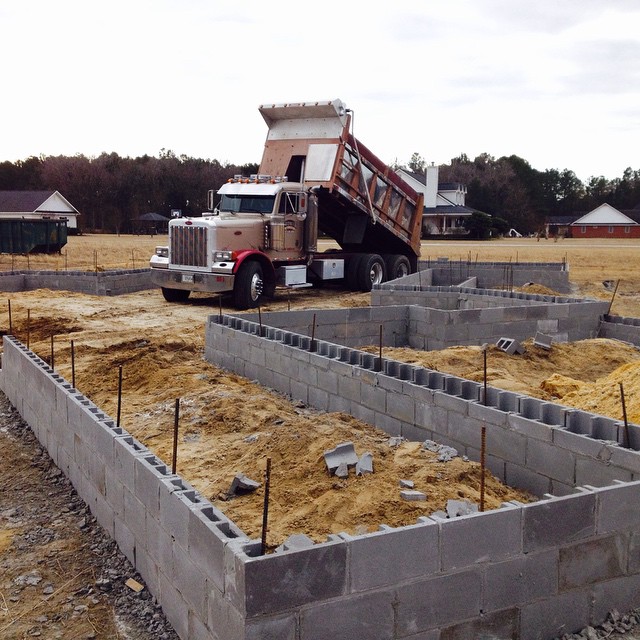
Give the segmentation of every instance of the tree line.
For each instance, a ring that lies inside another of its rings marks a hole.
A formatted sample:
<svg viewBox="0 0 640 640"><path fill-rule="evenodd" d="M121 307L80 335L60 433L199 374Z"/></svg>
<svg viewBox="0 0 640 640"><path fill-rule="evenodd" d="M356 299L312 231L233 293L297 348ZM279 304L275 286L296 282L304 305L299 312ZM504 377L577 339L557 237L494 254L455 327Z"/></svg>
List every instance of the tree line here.
<svg viewBox="0 0 640 640"><path fill-rule="evenodd" d="M258 164L232 165L215 160L195 158L162 149L158 156L122 157L115 153L104 153L96 157L80 155L31 157L18 162L0 161L0 190L57 190L81 212L80 226L85 231L126 232L135 228L135 220L141 213L156 212L168 217L172 209L180 209L184 215L197 215L206 210L206 194L209 189L216 189L235 174L249 175L258 171ZM590 177L585 184L570 169L537 171L525 160L515 155L497 158L483 152L473 160L463 154L440 166L439 178L441 182L459 182L467 186L467 205L501 221L502 225L526 233L539 232L548 216L584 214L605 202L623 211L640 206L640 170L626 169L621 178ZM425 172L427 162L415 152L406 165L393 164L394 169L402 166L414 172Z"/></svg>
<svg viewBox="0 0 640 640"><path fill-rule="evenodd" d="M640 170L626 169L621 178L608 179L603 176L592 176L584 184L571 169L549 169L542 171L536 170L524 159L514 155L496 158L484 152L472 160L464 154L452 159L450 164L440 166L439 181L465 184L467 188L466 205L506 222L507 228L514 228L523 234L541 231L547 217L581 215L606 202L619 210L630 210L640 206ZM427 162L415 152L407 166L411 171L424 172Z"/></svg>
<svg viewBox="0 0 640 640"><path fill-rule="evenodd" d="M162 149L157 157L146 155L134 158L120 156L116 153L104 153L97 157L88 157L83 155L31 157L23 161L0 163L0 190L58 190L81 214L79 222L82 231L127 232L136 229L136 218L144 213L154 212L169 217L172 209L181 210L183 215L199 215L206 210L206 198L208 189L216 189L235 174L249 175L257 172L258 164L235 165L223 164L216 160L193 158Z"/></svg>

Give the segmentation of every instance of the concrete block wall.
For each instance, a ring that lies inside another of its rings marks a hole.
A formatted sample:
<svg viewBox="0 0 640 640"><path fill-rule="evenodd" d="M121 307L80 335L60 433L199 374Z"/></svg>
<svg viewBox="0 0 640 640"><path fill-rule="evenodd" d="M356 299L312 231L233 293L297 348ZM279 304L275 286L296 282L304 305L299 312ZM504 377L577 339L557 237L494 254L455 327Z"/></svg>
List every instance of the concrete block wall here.
<svg viewBox="0 0 640 640"><path fill-rule="evenodd" d="M599 337L615 339L631 343L640 347L640 319L636 318L617 316L606 314L600 328Z"/></svg>
<svg viewBox="0 0 640 640"><path fill-rule="evenodd" d="M551 263L544 263L488 262L444 260L422 260L418 263L420 269L431 271L431 284L439 286L450 286L459 285L470 277L477 277L477 287L490 289L511 286L519 287L531 282L542 285L561 293L569 293L571 289L569 278L569 268L567 262Z"/></svg>
<svg viewBox="0 0 640 640"><path fill-rule="evenodd" d="M352 309L312 310L243 314L241 318L252 324L261 322L266 333L266 327L285 329L291 333L328 341L349 347L379 345L382 336L383 347L409 346L417 349L432 350L461 345L478 345L497 342L502 336L524 341L539 332L564 342L596 337L600 328L600 319L609 306L606 302L511 293L507 292L435 287L423 292L408 291L410 301L404 304L396 304L402 297L403 290L380 290L372 292L374 306ZM439 297L442 306L454 307L453 310L427 306ZM469 308L456 309L460 305ZM416 304L417 297L421 304Z"/></svg>
<svg viewBox="0 0 640 640"><path fill-rule="evenodd" d="M625 447L627 434L617 421L490 387L484 404L482 385L456 377L391 361L380 362L375 356L322 340L309 352L309 337L279 329L264 328L238 317L210 318L207 325L205 358L323 410L344 410L391 433L413 440L431 439L456 447L460 453L478 460L482 426L487 428L488 463L493 473L509 484L530 490L541 497L540 502L524 505L509 502L500 510L454 520L422 517L416 525L360 536L339 535L347 544L344 550L335 537L324 546L331 548L316 560L321 568L311 569L304 550L286 555L280 566L246 592L243 607L249 617L280 610L283 637L298 638L355 637L376 638L476 638L487 632L499 637L549 638L601 622L612 607L630 608L640 603L634 556L640 494L640 427L629 425L630 448ZM245 578L270 558L244 559ZM264 353L259 363L253 358L261 347Z"/></svg>
<svg viewBox="0 0 640 640"><path fill-rule="evenodd" d="M336 341L318 340L313 351L309 336L264 326L261 338L259 325L239 316L211 316L206 325L205 359L322 410L347 412L393 435L400 435L412 440L432 439L454 447L474 460L479 460L481 428L486 425L490 466L493 473L506 483L526 489L538 495L549 493L561 495L584 483L601 486L615 480L640 480L640 427L631 424L626 431L620 421L488 386L486 403L482 384L461 378L384 358L381 363L378 355L343 346Z"/></svg>
<svg viewBox="0 0 640 640"><path fill-rule="evenodd" d="M224 633L212 633L219 625L219 615L236 616L229 592L235 589L231 575L226 570L226 548L229 544L249 541L242 531L151 452L51 369L47 364L12 337L5 335L0 387L32 429L55 463L71 481L100 524L116 541L123 552L139 572L181 638L226 638Z"/></svg>
<svg viewBox="0 0 640 640"><path fill-rule="evenodd" d="M63 290L95 295L101 295L105 296L118 295L154 288L155 286L151 281L151 269L131 269L129 270L115 270L98 272L92 271L28 271L0 273L0 290L10 292L26 291L44 288L55 290Z"/></svg>
<svg viewBox="0 0 640 640"><path fill-rule="evenodd" d="M623 611L637 605L640 580L637 533L640 522L640 482L613 482L578 488L567 486L566 495L548 496L533 504L505 503L501 509L454 519L421 518L413 525L397 528L381 525L379 532L356 536L341 533L306 549L259 556L260 542L250 539L165 464L50 369L47 364L13 338L5 337L0 386L106 529L137 568L181 638L215 640L363 638L373 640L473 639L486 635L545 639L601 621L613 606ZM253 367L256 373L267 369L266 361L294 366L304 382L316 372L317 389L328 388L327 395L342 393L352 409L368 390L374 392L379 412L386 408L400 427L408 417L402 396L411 396L410 386L421 389L419 410L412 409L418 437L428 415L430 435L444 432L447 440L477 435L473 423L458 424L456 413L460 401L468 404L467 418L491 425L490 452L513 447L513 458L527 457L518 436L551 445L554 430L581 439L581 447L566 441L565 456L593 457L593 464L615 463L617 453L637 458L637 452L598 442L583 433L612 435L618 426L588 415L570 420L566 428L552 426L567 415L547 403L523 405L519 420L509 424L510 407L520 406L520 397L491 389L491 407L478 404L475 383L391 362L384 363L385 373L377 374L366 367L376 363L350 348L320 342L313 354L274 338L286 333L273 328L273 338L256 336L256 325L231 330L224 319L208 324L207 354L247 363L258 356L254 345L262 343L269 354ZM285 381L287 374L281 372L275 379ZM640 446L635 430L633 444Z"/></svg>

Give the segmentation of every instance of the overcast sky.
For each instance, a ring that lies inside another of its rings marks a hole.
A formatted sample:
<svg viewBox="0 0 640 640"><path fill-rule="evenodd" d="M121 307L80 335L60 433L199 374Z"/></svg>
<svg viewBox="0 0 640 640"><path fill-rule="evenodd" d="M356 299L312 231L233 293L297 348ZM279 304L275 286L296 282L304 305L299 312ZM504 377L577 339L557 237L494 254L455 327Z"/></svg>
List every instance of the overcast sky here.
<svg viewBox="0 0 640 640"><path fill-rule="evenodd" d="M640 0L403 0L358 2L336 1L117 0L99 3L82 0L0 0L0 56L3 80L0 101L0 160L16 161L34 155L96 155L114 151L123 156L157 155L163 147L179 154L241 164L260 161L267 128L257 109L260 104L341 99L354 111L354 135L384 161L407 163L415 151L427 161L442 164L461 154L520 155L538 170L570 168L585 182L590 176L621 177L625 167L640 169Z"/></svg>

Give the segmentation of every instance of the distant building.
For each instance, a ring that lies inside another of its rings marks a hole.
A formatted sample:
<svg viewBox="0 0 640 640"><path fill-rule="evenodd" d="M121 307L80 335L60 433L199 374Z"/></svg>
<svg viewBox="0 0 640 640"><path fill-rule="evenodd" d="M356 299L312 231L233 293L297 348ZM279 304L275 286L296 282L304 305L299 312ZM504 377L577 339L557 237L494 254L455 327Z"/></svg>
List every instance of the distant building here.
<svg viewBox="0 0 640 640"><path fill-rule="evenodd" d="M572 238L640 238L640 225L631 218L610 205L605 203L572 222L569 226Z"/></svg>
<svg viewBox="0 0 640 640"><path fill-rule="evenodd" d="M438 183L439 166L429 165L424 174L407 171L402 169L398 170L399 175L417 191L424 194L424 206L422 224L422 236L440 236L467 235L468 231L464 225L465 219L471 216L475 210L466 206L465 201L467 191L466 186L459 183Z"/></svg>
<svg viewBox="0 0 640 640"><path fill-rule="evenodd" d="M0 191L0 220L41 220L66 221L68 233L78 233L78 217L80 213L73 205L57 191Z"/></svg>

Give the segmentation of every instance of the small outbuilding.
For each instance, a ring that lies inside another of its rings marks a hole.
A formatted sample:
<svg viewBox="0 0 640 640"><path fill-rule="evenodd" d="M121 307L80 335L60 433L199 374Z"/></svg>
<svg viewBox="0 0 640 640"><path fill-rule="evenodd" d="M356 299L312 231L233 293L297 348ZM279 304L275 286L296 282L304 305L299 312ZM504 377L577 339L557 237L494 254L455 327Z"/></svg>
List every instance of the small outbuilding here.
<svg viewBox="0 0 640 640"><path fill-rule="evenodd" d="M66 222L67 233L74 234L78 233L78 223L79 211L58 191L0 191L0 220L22 220L26 221L43 220L54 222Z"/></svg>
<svg viewBox="0 0 640 640"><path fill-rule="evenodd" d="M640 238L640 225L628 216L619 211L609 204L606 203L599 206L590 212L574 221L569 226L573 238L616 238L620 239L629 238Z"/></svg>

